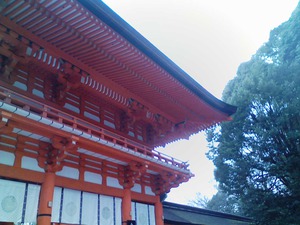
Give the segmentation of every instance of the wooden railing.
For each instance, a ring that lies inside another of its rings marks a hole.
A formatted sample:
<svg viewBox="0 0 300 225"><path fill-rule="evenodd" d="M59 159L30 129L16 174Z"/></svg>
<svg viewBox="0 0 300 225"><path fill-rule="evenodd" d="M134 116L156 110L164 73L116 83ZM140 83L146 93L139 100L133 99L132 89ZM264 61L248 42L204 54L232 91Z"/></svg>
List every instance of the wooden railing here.
<svg viewBox="0 0 300 225"><path fill-rule="evenodd" d="M115 145L126 148L137 154L140 154L145 157L149 157L163 163L163 164L176 167L183 170L188 170L188 164L179 160L143 145L118 134L93 124L89 122L64 112L60 110L20 94L12 91L0 86L0 109L2 109L22 115L39 122L44 123L50 123L54 128L56 123L59 126L63 125L64 129L69 132L83 137L87 136L100 138L101 140L106 141Z"/></svg>

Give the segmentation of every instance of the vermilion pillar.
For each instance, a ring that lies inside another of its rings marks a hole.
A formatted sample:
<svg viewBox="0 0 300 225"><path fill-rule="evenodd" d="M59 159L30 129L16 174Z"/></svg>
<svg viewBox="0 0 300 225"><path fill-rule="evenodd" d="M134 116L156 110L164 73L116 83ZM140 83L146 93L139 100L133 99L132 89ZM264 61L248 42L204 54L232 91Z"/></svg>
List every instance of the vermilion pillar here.
<svg viewBox="0 0 300 225"><path fill-rule="evenodd" d="M125 188L124 191L124 195L122 201L122 221L132 220L131 219L131 192L130 188Z"/></svg>
<svg viewBox="0 0 300 225"><path fill-rule="evenodd" d="M39 205L37 219L37 224L40 225L50 225L51 223L51 218L52 208L53 198L55 183L55 176L56 176L54 172L45 172L45 176L44 181L42 184L40 194Z"/></svg>
<svg viewBox="0 0 300 225"><path fill-rule="evenodd" d="M156 225L164 225L163 216L163 206L161 201L160 200L160 196L158 195L156 196L157 198L155 205L155 215Z"/></svg>

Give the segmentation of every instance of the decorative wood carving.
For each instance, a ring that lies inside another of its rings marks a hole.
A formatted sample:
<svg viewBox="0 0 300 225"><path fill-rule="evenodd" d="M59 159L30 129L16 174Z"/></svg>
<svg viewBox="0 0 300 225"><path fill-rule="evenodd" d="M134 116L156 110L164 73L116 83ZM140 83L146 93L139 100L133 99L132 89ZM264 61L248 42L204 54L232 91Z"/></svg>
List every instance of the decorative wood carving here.
<svg viewBox="0 0 300 225"><path fill-rule="evenodd" d="M40 142L39 147L40 147L39 151L38 162L40 167L44 169L48 172L56 172L61 170L63 166L63 161L66 157L69 151L70 152L76 151L77 147L75 142L70 138L66 138L58 136L54 136L51 140L52 143Z"/></svg>
<svg viewBox="0 0 300 225"><path fill-rule="evenodd" d="M141 177L143 173L145 173L148 167L148 164L146 163L143 164L138 162L132 162L127 166L125 167L123 173L120 177L119 179L119 183L125 188L132 188L134 185L136 180Z"/></svg>
<svg viewBox="0 0 300 225"><path fill-rule="evenodd" d="M14 38L9 35L9 31L5 32L0 32L0 77L8 82L12 80L12 72L17 64L18 64L21 60L24 64L28 58L26 54L27 48L21 41L22 37L20 36L18 40Z"/></svg>
<svg viewBox="0 0 300 225"><path fill-rule="evenodd" d="M137 121L141 121L141 120L149 124L148 128L147 129L147 139L148 143L153 143L153 142L166 137L168 135L172 135L176 129L177 128L174 123L165 118L161 115L157 113L153 113L149 108L143 105L137 101L131 98L128 103L128 107L126 120L128 124L133 124Z"/></svg>
<svg viewBox="0 0 300 225"><path fill-rule="evenodd" d="M160 195L166 193L167 193L172 189L170 188L175 188L179 186L181 183L186 182L189 180L192 175L186 175L173 172L162 171L159 175L153 177L152 184L152 190L155 194Z"/></svg>
<svg viewBox="0 0 300 225"><path fill-rule="evenodd" d="M54 83L55 101L60 104L64 104L66 95L66 93L72 89L77 89L80 85L80 81L81 77L79 69L74 67L70 64L65 62L61 59L61 70L57 72L57 77L55 85Z"/></svg>

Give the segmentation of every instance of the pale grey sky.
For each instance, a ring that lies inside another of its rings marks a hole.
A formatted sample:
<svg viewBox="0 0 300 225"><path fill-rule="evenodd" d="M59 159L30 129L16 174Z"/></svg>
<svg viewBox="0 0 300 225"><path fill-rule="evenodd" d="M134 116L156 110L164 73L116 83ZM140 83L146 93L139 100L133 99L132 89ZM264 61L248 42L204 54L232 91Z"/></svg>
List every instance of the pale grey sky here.
<svg viewBox="0 0 300 225"><path fill-rule="evenodd" d="M239 64L250 59L259 47L268 40L270 30L276 27L288 19L298 4L298 0L180 0L104 0L104 2L179 66L216 97L220 98L226 83L235 76ZM171 191L168 195L167 201L185 204L194 198L198 192L210 198L217 190L213 187L216 183L213 176L213 164L205 156L207 145L203 132L192 137L187 141L181 141L169 145L164 149L158 149L183 161L189 161L191 171L196 175L190 181Z"/></svg>

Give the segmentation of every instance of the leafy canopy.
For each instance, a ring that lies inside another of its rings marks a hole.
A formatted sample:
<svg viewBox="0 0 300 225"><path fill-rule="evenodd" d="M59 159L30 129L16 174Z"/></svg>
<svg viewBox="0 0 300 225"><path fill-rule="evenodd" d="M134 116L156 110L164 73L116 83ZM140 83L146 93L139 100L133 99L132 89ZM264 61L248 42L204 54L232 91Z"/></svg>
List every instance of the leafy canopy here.
<svg viewBox="0 0 300 225"><path fill-rule="evenodd" d="M255 218L259 224L279 224L300 224L300 86L300 3L289 20L271 31L269 41L263 45L249 61L240 65L236 77L226 85L223 95L223 100L239 107L232 121L224 123L219 127L208 130L207 135L210 149L208 156L216 165L215 176L220 185L221 190L240 199L242 210L246 215Z"/></svg>

